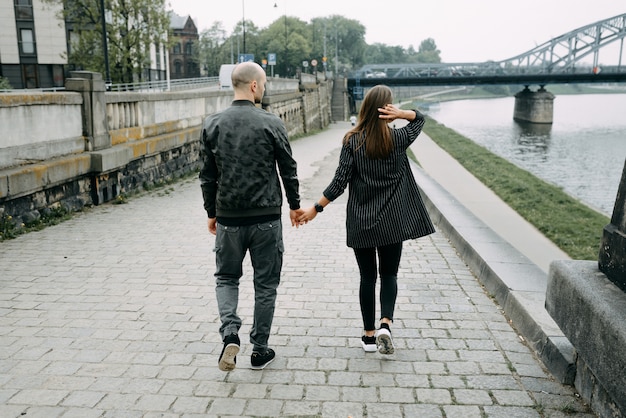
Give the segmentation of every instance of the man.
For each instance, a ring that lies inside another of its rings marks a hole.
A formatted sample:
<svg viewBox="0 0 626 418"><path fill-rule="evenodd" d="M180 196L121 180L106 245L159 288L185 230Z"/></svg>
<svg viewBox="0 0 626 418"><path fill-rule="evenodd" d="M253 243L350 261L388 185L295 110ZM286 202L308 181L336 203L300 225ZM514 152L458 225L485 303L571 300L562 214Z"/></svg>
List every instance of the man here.
<svg viewBox="0 0 626 418"><path fill-rule="evenodd" d="M210 234L215 235L216 279L216 294L221 324L219 331L224 345L218 361L220 371L234 370L240 346L238 334L242 322L237 313L239 285L244 257L249 250L254 273L255 305L250 338L253 348L251 363L253 369L263 369L274 359L275 353L268 345L282 265L283 250L281 215L282 200L281 179L290 209L291 225L297 227L296 218L301 214L296 162L293 158L285 126L279 117L255 106L261 101L265 91L266 75L261 66L251 61L236 65L232 73L234 100L229 108L209 116L204 120L201 137L203 166L199 175Z"/></svg>

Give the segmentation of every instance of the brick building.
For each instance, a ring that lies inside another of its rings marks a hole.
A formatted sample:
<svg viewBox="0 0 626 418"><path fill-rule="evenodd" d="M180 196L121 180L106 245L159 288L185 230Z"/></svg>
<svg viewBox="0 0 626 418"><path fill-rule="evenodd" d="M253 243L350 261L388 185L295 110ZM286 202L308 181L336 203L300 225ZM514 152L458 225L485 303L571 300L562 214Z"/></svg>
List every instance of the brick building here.
<svg viewBox="0 0 626 418"><path fill-rule="evenodd" d="M180 16L172 12L170 15L170 37L174 42L169 53L170 79L176 79L193 78L200 77L200 69L194 56L198 43L199 37L197 28L193 20L190 16Z"/></svg>

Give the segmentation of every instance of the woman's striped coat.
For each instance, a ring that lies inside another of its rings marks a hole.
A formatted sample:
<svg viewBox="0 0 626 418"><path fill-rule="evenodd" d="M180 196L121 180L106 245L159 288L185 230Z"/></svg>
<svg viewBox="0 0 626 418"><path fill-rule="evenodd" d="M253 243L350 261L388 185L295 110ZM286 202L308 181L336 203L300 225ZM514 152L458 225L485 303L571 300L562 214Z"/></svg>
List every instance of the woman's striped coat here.
<svg viewBox="0 0 626 418"><path fill-rule="evenodd" d="M331 201L339 197L349 184L346 222L347 234L347 246L355 248L371 248L400 242L425 236L435 232L433 225L427 212L410 168L406 151L420 133L425 122L422 114L416 111L417 117L404 127L392 130L394 149L386 159L369 159L365 154L365 145L356 150L359 141L357 135L353 135L342 148L338 167L332 181L322 194Z"/></svg>

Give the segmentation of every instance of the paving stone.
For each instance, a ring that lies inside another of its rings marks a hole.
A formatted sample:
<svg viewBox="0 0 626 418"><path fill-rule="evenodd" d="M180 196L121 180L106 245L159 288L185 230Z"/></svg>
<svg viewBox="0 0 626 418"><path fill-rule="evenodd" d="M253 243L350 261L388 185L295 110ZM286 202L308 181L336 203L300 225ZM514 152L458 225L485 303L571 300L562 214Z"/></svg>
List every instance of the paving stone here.
<svg viewBox="0 0 626 418"><path fill-rule="evenodd" d="M478 406L460 405L447 405L442 407L446 415L446 418L482 418L482 414Z"/></svg>
<svg viewBox="0 0 626 418"><path fill-rule="evenodd" d="M467 389L454 389L452 392L455 399L458 404L469 405L492 405L493 402L488 392L483 390Z"/></svg>
<svg viewBox="0 0 626 418"><path fill-rule="evenodd" d="M251 399L248 403L244 412L243 416L262 416L277 417L281 416L281 412L283 408L283 402L278 400L260 399Z"/></svg>
<svg viewBox="0 0 626 418"><path fill-rule="evenodd" d="M284 403L283 412L284 416L319 416L321 409L321 404L318 402L316 402L298 400L296 401L287 401Z"/></svg>
<svg viewBox="0 0 626 418"><path fill-rule="evenodd" d="M452 403L452 399L451 394L449 390L441 389L425 389L418 388L416 391L418 402L422 403L431 404L435 404L444 405Z"/></svg>
<svg viewBox="0 0 626 418"><path fill-rule="evenodd" d="M338 387L332 386L322 386L308 385L305 390L304 399L308 401L338 401L340 397L340 391Z"/></svg>
<svg viewBox="0 0 626 418"><path fill-rule="evenodd" d="M403 405L402 408L404 413L403 416L408 417L433 418L440 418L444 416L440 407L436 405L425 405L422 404L418 405Z"/></svg>
<svg viewBox="0 0 626 418"><path fill-rule="evenodd" d="M303 397L305 386L301 385L292 385L286 384L282 385L272 385L270 388L270 398L277 399L291 399L293 400L302 399Z"/></svg>

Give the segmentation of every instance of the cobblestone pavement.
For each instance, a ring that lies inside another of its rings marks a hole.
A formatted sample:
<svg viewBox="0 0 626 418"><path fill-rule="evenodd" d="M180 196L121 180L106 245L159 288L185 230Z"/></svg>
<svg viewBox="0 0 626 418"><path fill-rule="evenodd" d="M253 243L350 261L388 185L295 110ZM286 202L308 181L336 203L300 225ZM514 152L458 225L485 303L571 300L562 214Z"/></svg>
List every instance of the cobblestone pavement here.
<svg viewBox="0 0 626 418"><path fill-rule="evenodd" d="M358 299L358 274L352 251L345 246L345 195L332 204L310 224L295 230L284 217L285 261L270 344L276 350L278 358L263 371L251 370L248 337L253 305L249 261L245 266L240 295L242 349L236 370L226 373L216 367L221 347L213 277L214 257L196 177L129 199L127 204L98 206L62 224L0 243L0 417L179 417L236 416L372 417L594 417L571 388L551 378L441 233L405 244L400 274L396 318L392 329L397 350L393 356L364 352L360 345L361 323ZM294 153L301 162L302 192L305 206L317 199L334 170L338 155L336 146L348 124L335 124L328 132L293 142Z"/></svg>

